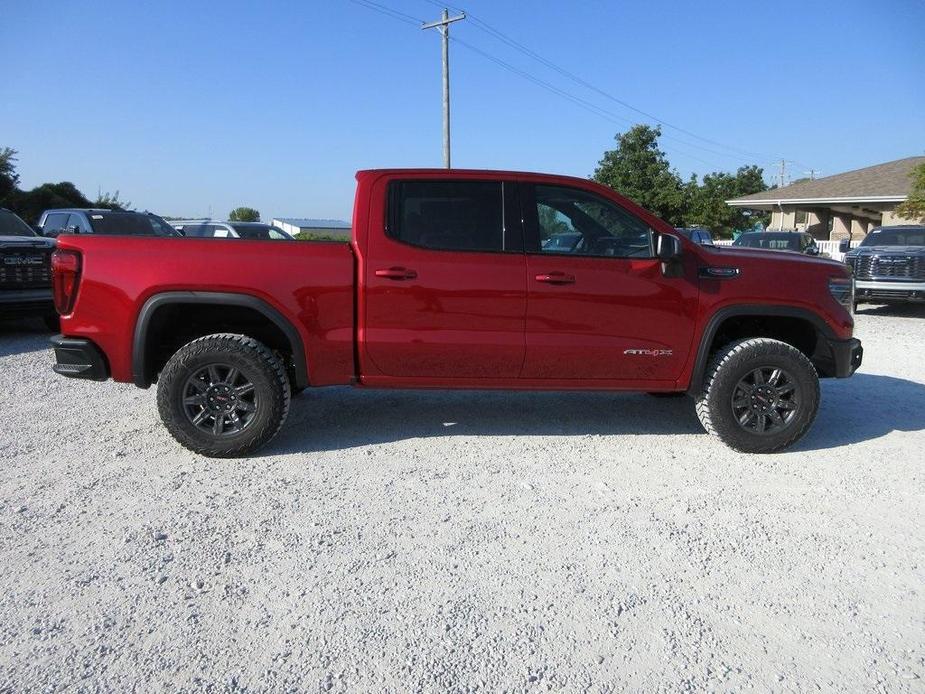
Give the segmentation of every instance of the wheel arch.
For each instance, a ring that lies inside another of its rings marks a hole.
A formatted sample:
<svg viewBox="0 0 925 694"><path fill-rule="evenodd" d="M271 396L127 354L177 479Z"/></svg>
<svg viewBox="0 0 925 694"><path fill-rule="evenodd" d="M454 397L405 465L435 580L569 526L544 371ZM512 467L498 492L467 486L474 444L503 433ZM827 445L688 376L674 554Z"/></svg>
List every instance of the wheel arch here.
<svg viewBox="0 0 925 694"><path fill-rule="evenodd" d="M700 339L688 389L689 393L697 393L703 386L706 367L715 348L722 345L715 344L718 339L722 341L725 328L744 326L749 320L765 324L766 330L752 335L731 333L736 337L769 337L779 339L798 348L818 367L826 365L831 357L828 340L835 339L835 333L819 315L807 309L791 306L769 305L740 305L721 308L710 317ZM775 334L775 328L784 333Z"/></svg>
<svg viewBox="0 0 925 694"><path fill-rule="evenodd" d="M152 354L151 331L159 312L170 307L195 306L235 307L254 312L273 325L285 341L291 353L293 373L296 387L303 388L309 385L309 377L303 340L295 326L276 308L260 298L246 294L227 292L171 291L156 294L147 299L139 311L134 330L132 346L132 374L135 385L142 388L148 388L154 381L151 371Z"/></svg>

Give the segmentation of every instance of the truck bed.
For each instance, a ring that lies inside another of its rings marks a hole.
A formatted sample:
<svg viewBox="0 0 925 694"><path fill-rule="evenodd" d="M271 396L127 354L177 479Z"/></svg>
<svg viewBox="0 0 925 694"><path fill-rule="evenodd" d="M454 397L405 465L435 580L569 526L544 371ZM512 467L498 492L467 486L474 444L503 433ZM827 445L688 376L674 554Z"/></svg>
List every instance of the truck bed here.
<svg viewBox="0 0 925 694"><path fill-rule="evenodd" d="M58 248L82 250L81 282L73 312L62 319L62 333L91 336L107 357L112 378L128 383L133 380L131 356L136 319L148 298L162 292L232 292L256 297L280 312L298 330L308 356L308 372L312 385L349 384L354 376L354 288L355 262L350 244L327 242L252 241L237 239L209 239L67 235L59 238Z"/></svg>

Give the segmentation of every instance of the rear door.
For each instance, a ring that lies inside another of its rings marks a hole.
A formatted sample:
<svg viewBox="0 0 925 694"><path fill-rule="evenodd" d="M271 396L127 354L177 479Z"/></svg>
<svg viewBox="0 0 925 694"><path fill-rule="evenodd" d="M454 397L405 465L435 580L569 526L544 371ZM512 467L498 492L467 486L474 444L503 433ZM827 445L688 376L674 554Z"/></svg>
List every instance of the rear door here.
<svg viewBox="0 0 925 694"><path fill-rule="evenodd" d="M661 262L655 258L655 234L645 221L607 197L576 187L531 184L522 185L523 216L526 227L528 296L526 326L526 353L522 377L530 379L635 380L674 380L680 375L692 338L698 291L695 277L665 277ZM581 239L568 249L544 241L575 233Z"/></svg>
<svg viewBox="0 0 925 694"><path fill-rule="evenodd" d="M364 283L365 317L362 343L372 366L383 376L428 379L497 379L518 377L524 358L524 324L526 300L522 228L514 198L514 185L496 180L450 179L443 177L391 181L378 195L388 201L377 221L371 222L368 235Z"/></svg>

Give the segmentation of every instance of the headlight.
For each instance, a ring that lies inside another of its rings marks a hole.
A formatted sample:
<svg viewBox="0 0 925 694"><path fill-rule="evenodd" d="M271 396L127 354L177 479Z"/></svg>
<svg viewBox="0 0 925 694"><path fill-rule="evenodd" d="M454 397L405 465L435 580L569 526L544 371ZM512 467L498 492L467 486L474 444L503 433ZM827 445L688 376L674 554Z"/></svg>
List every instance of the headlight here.
<svg viewBox="0 0 925 694"><path fill-rule="evenodd" d="M853 278L830 278L828 286L831 294L836 301L847 309L850 314L853 310L854 300L854 282Z"/></svg>

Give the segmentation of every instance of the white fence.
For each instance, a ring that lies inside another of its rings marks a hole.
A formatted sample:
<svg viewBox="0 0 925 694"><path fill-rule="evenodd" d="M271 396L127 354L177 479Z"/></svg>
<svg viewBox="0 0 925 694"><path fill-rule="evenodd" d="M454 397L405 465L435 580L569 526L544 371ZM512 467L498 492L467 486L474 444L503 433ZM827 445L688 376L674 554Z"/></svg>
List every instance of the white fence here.
<svg viewBox="0 0 925 694"><path fill-rule="evenodd" d="M817 240L816 242L821 254L825 254L835 260L840 261L844 259L844 253L839 252L838 248L840 242L836 240ZM715 245L724 246L730 246L733 242L730 240L714 240ZM855 248L860 244L859 240L850 242L850 247Z"/></svg>

